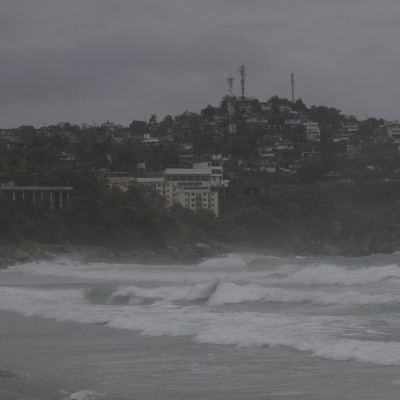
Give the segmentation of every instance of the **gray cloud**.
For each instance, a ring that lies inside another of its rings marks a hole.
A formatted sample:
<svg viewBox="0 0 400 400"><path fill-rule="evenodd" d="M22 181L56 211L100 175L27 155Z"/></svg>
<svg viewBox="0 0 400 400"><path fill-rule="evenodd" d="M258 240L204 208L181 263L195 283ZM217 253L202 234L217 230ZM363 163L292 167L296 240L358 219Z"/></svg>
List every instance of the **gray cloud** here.
<svg viewBox="0 0 400 400"><path fill-rule="evenodd" d="M23 123L39 124L61 120L79 121L107 118L126 123L135 118L143 118L151 113L164 114L177 114L187 109L196 111L210 103L217 104L228 89L224 77L244 63L248 69L247 94L264 100L275 94L284 97L290 97L290 72L293 67L296 77L296 94L308 104L320 104L337 107L350 114L397 118L397 74L400 58L395 37L400 16L400 7L396 1L386 0L379 4L371 0L302 0L239 1L233 0L186 0L136 0L86 0L65 2L60 0L4 0L0 16L0 33L4 39L0 43L0 126L11 126ZM239 93L238 78L234 89Z"/></svg>
<svg viewBox="0 0 400 400"><path fill-rule="evenodd" d="M55 50L41 50L28 54L13 53L9 52L0 54L0 91L9 95L0 99L0 104L15 103L29 103L33 101L43 102L57 100L72 100L78 98L105 95L111 91L114 83L125 79L128 73L136 73L136 84L140 83L142 73L154 73L155 80L163 80L162 75L180 74L185 71L191 71L200 74L222 74L242 60L249 58L255 60L257 65L264 63L267 58L262 48L243 37L233 35L229 38L224 35L198 36L187 39L166 37L150 33L143 39L140 31L131 31L112 35L102 40L93 39L81 43L75 47L61 51ZM240 55L236 52L238 44L243 50Z"/></svg>

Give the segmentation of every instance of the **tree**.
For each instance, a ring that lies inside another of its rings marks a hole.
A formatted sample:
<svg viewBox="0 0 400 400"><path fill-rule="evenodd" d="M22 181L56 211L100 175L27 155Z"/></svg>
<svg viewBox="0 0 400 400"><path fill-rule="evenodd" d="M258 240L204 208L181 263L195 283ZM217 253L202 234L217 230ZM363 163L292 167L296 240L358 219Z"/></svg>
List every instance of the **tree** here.
<svg viewBox="0 0 400 400"><path fill-rule="evenodd" d="M146 122L141 120L133 120L129 126L130 131L134 134L140 135L141 134L145 133L146 129Z"/></svg>
<svg viewBox="0 0 400 400"><path fill-rule="evenodd" d="M301 168L300 171L304 180L309 183L313 182L322 181L324 176L326 172L326 167L324 163L321 159L317 158L319 159L315 159L305 162Z"/></svg>
<svg viewBox="0 0 400 400"><path fill-rule="evenodd" d="M23 125L18 128L18 129L20 133L25 141L30 142L32 141L36 133L36 129L33 126L29 125Z"/></svg>
<svg viewBox="0 0 400 400"><path fill-rule="evenodd" d="M205 119L210 120L213 118L217 111L217 108L214 107L209 104L207 107L201 110L201 114Z"/></svg>
<svg viewBox="0 0 400 400"><path fill-rule="evenodd" d="M157 124L157 115L155 114L151 114L148 124L151 125Z"/></svg>
<svg viewBox="0 0 400 400"><path fill-rule="evenodd" d="M323 125L327 125L332 127L335 129L339 129L342 122L347 118L341 114L341 111L335 108L331 107L330 108L323 106L318 106L312 105L309 111L309 118L313 121Z"/></svg>
<svg viewBox="0 0 400 400"><path fill-rule="evenodd" d="M160 134L164 136L169 132L171 131L174 124L174 121L172 116L170 115L168 115L164 117L164 118L159 124L158 130L158 134Z"/></svg>
<svg viewBox="0 0 400 400"><path fill-rule="evenodd" d="M297 99L295 103L292 107L293 110L304 113L305 112L308 110L306 106L300 97L299 99Z"/></svg>

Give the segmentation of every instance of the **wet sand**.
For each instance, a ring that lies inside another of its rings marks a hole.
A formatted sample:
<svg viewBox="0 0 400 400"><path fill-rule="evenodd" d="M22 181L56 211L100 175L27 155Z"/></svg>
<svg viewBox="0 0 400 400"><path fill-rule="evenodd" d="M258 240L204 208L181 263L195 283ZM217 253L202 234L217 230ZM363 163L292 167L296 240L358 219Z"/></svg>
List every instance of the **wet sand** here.
<svg viewBox="0 0 400 400"><path fill-rule="evenodd" d="M49 382L43 380L35 379L34 377L7 370L0 370L0 399L5 400L62 400L68 398L69 394L60 390Z"/></svg>

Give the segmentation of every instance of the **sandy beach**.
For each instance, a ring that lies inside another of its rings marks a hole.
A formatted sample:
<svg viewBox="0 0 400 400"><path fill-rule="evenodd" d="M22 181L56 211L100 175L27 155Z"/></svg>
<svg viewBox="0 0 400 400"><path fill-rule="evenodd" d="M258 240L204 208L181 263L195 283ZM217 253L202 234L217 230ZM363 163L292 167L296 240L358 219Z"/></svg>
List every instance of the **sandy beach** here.
<svg viewBox="0 0 400 400"><path fill-rule="evenodd" d="M61 400L68 399L71 395L61 390L51 383L42 378L38 379L33 376L17 372L19 371L0 370L0 398L3 400Z"/></svg>
<svg viewBox="0 0 400 400"><path fill-rule="evenodd" d="M73 333L67 329L67 325L46 319L38 319L31 317L25 317L15 313L0 311L0 341L3 345L0 349L0 400L97 400L101 399L112 400L121 400L113 396L106 396L105 393L92 391L90 385L86 387L86 382L77 378L68 378L68 370L63 366L64 360L63 354L59 349L59 343L69 339L73 341L74 336L79 336L89 344L97 327L93 326L83 332ZM74 353L73 345L69 353Z"/></svg>

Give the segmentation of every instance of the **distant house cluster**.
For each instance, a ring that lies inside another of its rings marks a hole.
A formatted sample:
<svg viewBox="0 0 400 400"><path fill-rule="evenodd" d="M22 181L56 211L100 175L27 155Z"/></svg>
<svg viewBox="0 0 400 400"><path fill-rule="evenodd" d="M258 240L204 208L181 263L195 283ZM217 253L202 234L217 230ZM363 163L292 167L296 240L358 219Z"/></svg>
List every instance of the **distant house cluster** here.
<svg viewBox="0 0 400 400"><path fill-rule="evenodd" d="M192 210L207 209L217 217L220 213L221 195L234 184L245 193L253 194L264 189L260 187L270 181L291 182L304 180L343 183L352 181L350 163L358 159L359 176L371 177L374 172L382 170L388 171L388 179L394 179L391 175L400 172L400 163L392 159L385 168L381 165L385 158L370 157L369 149L375 145L391 147L399 157L400 135L400 122L380 120L373 118L360 121L355 117L343 115L337 109L320 106L306 107L301 100L291 101L274 96L264 102L253 98L233 96L231 85L229 95L225 96L218 107L208 105L199 113L186 111L176 116L167 115L160 121L154 113L148 120L134 120L128 127L111 122L74 125L67 122L37 129L26 125L15 129L0 129L0 146L7 149L11 163L15 157L45 166L50 165L61 165L66 168L87 169L104 178L110 189L126 191L130 188L144 188L149 191L148 198L153 192L164 207L170 208L177 204ZM43 203L56 204L55 199L64 205L69 195L65 192L49 197L51 192L31 190L25 192L16 185L13 191L3 188L17 200L30 198L36 205L43 198Z"/></svg>

